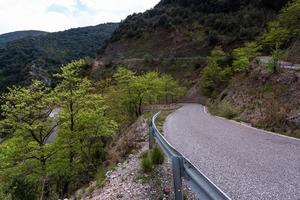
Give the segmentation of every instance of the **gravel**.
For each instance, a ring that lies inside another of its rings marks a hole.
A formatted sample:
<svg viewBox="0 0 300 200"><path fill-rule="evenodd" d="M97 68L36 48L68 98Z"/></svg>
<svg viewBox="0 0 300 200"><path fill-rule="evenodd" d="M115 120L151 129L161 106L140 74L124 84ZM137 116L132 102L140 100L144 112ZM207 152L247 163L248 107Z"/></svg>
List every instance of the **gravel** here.
<svg viewBox="0 0 300 200"><path fill-rule="evenodd" d="M98 187L96 182L92 182L88 186L77 191L71 199L72 200L120 200L173 200L174 198L172 178L172 171L170 162L166 159L163 165L156 166L153 172L149 174L147 174L141 171L140 158L141 153L147 150L148 146L148 130L146 122L138 121L136 129L136 133L140 141L138 146L141 146L141 149L130 155L121 163L119 163L115 169L106 173L106 179L103 187ZM196 198L187 185L183 181L183 188L186 199L192 200L196 200Z"/></svg>
<svg viewBox="0 0 300 200"><path fill-rule="evenodd" d="M207 176L231 198L241 200L300 200L300 140L289 138L268 133L264 131L244 126L238 123L212 116L204 112L204 107L198 104L187 104L168 117L165 126L165 133L171 144L188 158Z"/></svg>

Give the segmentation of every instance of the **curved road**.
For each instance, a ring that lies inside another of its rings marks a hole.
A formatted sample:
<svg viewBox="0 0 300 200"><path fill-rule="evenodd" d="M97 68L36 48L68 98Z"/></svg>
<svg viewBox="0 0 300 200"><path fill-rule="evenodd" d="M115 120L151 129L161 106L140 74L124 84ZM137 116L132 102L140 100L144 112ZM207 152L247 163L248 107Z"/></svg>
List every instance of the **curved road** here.
<svg viewBox="0 0 300 200"><path fill-rule="evenodd" d="M235 200L300 200L300 140L275 135L256 129L247 127L231 121L212 116L206 113L203 106L196 104L186 104L167 118L165 125L165 134L169 142L178 150L189 159L207 176L230 197Z"/></svg>

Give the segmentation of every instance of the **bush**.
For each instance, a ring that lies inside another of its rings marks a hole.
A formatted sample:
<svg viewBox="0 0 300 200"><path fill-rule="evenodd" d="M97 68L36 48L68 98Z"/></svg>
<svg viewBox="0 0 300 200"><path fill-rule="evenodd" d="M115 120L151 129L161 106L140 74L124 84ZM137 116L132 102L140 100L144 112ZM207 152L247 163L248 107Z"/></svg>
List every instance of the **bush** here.
<svg viewBox="0 0 300 200"><path fill-rule="evenodd" d="M151 153L151 159L153 164L156 165L162 165L164 162L164 158L165 160L163 152L157 147L153 148L153 149Z"/></svg>
<svg viewBox="0 0 300 200"><path fill-rule="evenodd" d="M214 97L216 96L227 86L232 75L230 68L227 67L225 68L220 67L216 62L210 62L203 70L200 79L200 86L202 90L203 94L209 97Z"/></svg>
<svg viewBox="0 0 300 200"><path fill-rule="evenodd" d="M209 109L212 114L227 118L228 119L232 119L237 117L238 115L238 110L231 105L228 101L222 101L222 102L215 104L211 105L209 108Z"/></svg>
<svg viewBox="0 0 300 200"><path fill-rule="evenodd" d="M227 56L221 48L217 47L211 52L209 59L208 57L208 64L203 70L200 79L200 86L202 90L203 94L209 97L214 97L218 95L228 84L232 76L231 68L224 66L226 64Z"/></svg>

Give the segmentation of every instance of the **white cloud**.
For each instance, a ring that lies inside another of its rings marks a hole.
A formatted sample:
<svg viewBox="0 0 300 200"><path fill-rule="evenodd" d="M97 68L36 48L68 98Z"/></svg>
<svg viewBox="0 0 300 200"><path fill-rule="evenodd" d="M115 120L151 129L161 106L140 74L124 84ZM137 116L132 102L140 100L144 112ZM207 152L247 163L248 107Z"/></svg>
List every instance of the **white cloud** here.
<svg viewBox="0 0 300 200"><path fill-rule="evenodd" d="M142 12L151 8L159 2L159 0L0 0L0 34L2 33L20 30L33 30L56 31L64 30L69 28L86 26L109 22L118 22L127 17L126 16L135 12Z"/></svg>

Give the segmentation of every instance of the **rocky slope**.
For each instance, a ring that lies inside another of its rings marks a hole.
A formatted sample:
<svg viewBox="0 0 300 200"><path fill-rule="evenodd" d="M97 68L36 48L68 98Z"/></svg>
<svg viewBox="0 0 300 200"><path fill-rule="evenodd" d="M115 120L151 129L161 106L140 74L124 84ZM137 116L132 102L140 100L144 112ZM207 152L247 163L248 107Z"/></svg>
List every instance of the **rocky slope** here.
<svg viewBox="0 0 300 200"><path fill-rule="evenodd" d="M296 137L300 137L300 71L289 69L280 69L278 73L273 73L267 68L266 64L253 62L250 67L249 73L241 74L235 77L235 78L229 86L219 97L216 103L227 102L231 104L240 112L239 116L239 120L245 121L255 126L261 127L273 131Z"/></svg>
<svg viewBox="0 0 300 200"><path fill-rule="evenodd" d="M142 153L148 149L148 133L149 133L147 120L142 117L128 129L124 132L124 136L120 138L119 142L115 142L117 147L115 150L121 156L128 152L129 147L132 151L126 159L118 163L116 167L112 170L107 172L104 184L100 187L95 180L87 187L77 191L73 197L70 198L73 200L115 200L119 199L128 200L162 200L160 199L169 200L174 199L173 189L171 164L168 160L162 165L155 168L153 172L146 174L141 169L141 161L140 157ZM184 182L184 193L187 198L191 200L196 200L195 196L191 191L189 187ZM166 107L162 106L157 106L162 109L170 109L170 105ZM174 107L178 107L178 105L173 105ZM121 147L124 151L120 150Z"/></svg>

